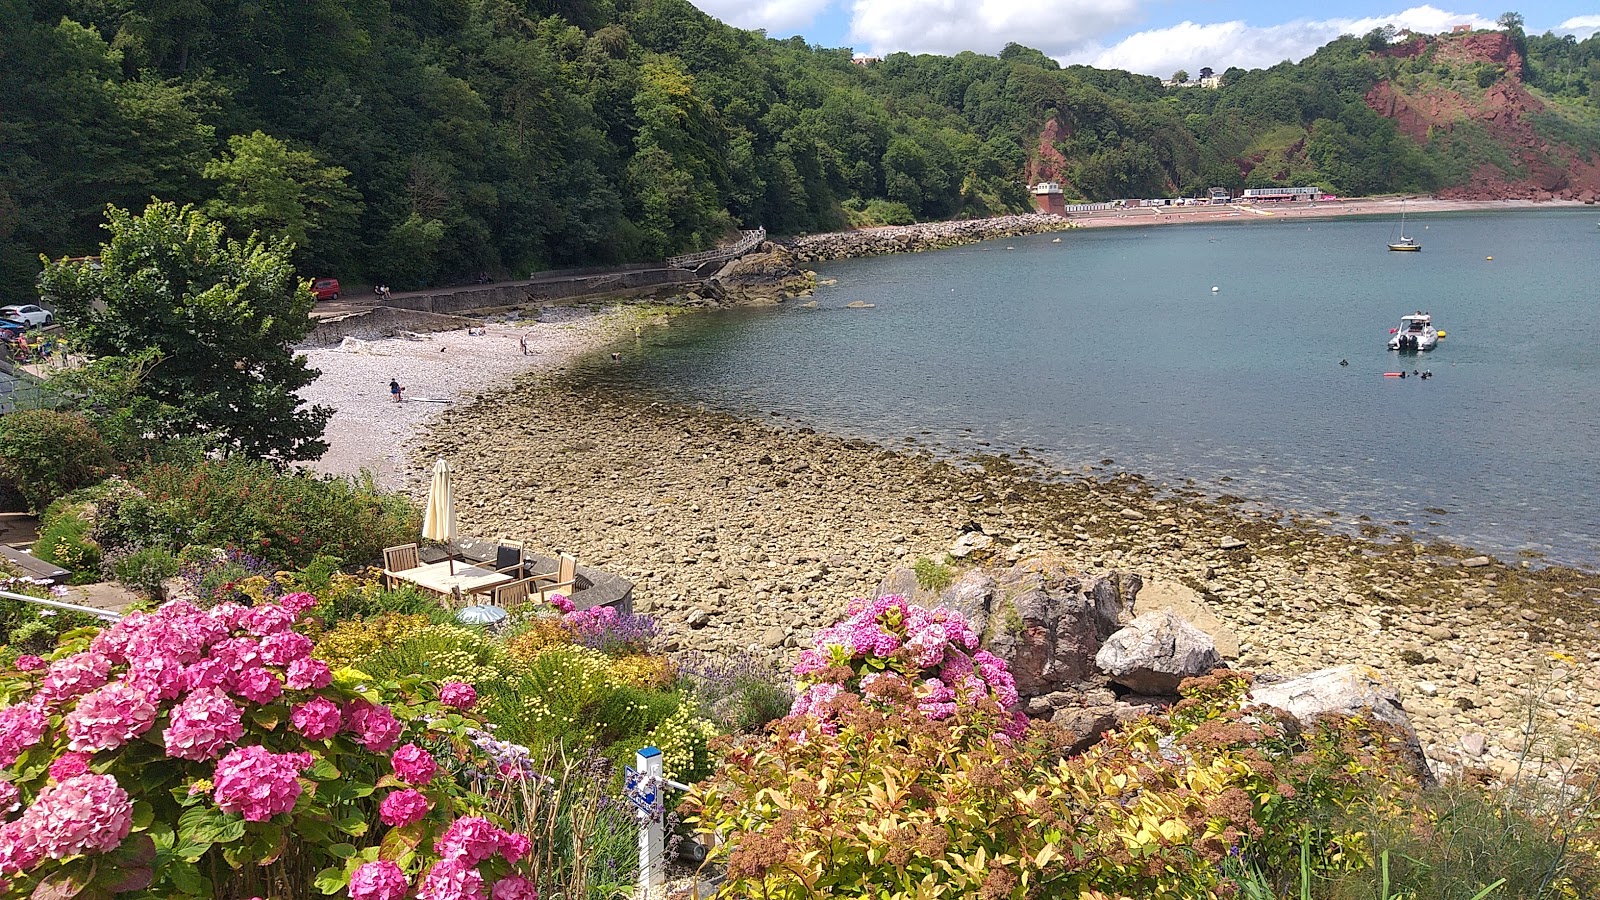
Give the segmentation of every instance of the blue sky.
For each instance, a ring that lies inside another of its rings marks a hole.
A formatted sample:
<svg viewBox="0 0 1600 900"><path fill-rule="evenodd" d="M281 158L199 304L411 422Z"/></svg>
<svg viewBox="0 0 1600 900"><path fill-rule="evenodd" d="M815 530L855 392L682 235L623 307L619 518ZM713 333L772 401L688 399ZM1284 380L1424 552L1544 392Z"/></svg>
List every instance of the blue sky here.
<svg viewBox="0 0 1600 900"><path fill-rule="evenodd" d="M1523 14L1529 32L1573 33L1582 39L1600 29L1600 0L1550 0L1536 4L1481 6L1459 3L1413 4L1358 0L1334 4L1297 0L891 0L691 0L702 9L742 28L765 28L774 38L802 34L808 41L830 47L851 46L860 54L881 55L893 51L952 53L968 50L992 54L1011 41L1035 47L1064 63L1082 63L1166 76L1180 68L1195 74L1204 65L1221 72L1230 66L1256 68L1303 57L1342 33L1363 33L1385 23L1429 34L1447 30L1456 23L1488 28L1508 8Z"/></svg>

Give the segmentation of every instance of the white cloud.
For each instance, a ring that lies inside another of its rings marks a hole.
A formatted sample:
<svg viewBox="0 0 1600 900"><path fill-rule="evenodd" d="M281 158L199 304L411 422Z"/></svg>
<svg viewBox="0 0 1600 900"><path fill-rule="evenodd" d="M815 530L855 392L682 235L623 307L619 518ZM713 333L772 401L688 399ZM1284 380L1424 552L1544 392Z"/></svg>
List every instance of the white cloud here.
<svg viewBox="0 0 1600 900"><path fill-rule="evenodd" d="M1570 18L1560 24L1554 31L1558 34L1574 34L1580 41L1600 32L1600 15L1586 15Z"/></svg>
<svg viewBox="0 0 1600 900"><path fill-rule="evenodd" d="M1248 69L1272 66L1287 59L1298 61L1342 34L1362 35L1386 24L1424 34L1446 32L1459 23L1478 29L1497 27L1494 21L1478 15L1454 13L1426 5L1385 16L1293 21L1279 25L1255 26L1242 21L1202 24L1187 22L1166 28L1137 32L1098 52L1069 55L1064 61L1087 63L1101 68L1115 68L1165 77L1181 68L1194 73L1207 65L1219 73L1232 66Z"/></svg>
<svg viewBox="0 0 1600 900"><path fill-rule="evenodd" d="M1090 50L1102 36L1133 24L1141 17L1141 0L854 0L849 40L855 46L877 55L897 51L951 54L966 50L994 54L1013 41L1059 56Z"/></svg>
<svg viewBox="0 0 1600 900"><path fill-rule="evenodd" d="M803 30L812 24L820 14L833 4L834 0L728 0L693 0L694 4L703 11L733 26L748 29L765 29L774 36L792 34Z"/></svg>

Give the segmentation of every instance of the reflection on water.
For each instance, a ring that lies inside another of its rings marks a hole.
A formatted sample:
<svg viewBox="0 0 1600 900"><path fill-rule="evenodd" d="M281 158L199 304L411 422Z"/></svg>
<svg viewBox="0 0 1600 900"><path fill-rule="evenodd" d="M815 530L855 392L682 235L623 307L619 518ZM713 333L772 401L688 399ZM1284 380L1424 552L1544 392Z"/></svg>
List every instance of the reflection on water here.
<svg viewBox="0 0 1600 900"><path fill-rule="evenodd" d="M1387 253L1385 219L1292 220L1074 232L1057 244L1042 236L923 254L839 262L819 268L818 310L791 306L680 317L667 329L647 329L622 365L593 365L588 377L745 413L777 413L822 429L901 444L906 436L959 453L1030 451L1035 458L1074 473L1110 457L1117 468L1306 511L1406 522L1411 530L1502 553L1532 551L1562 563L1600 568L1600 310L1590 287L1600 279L1600 243L1586 210L1430 216L1423 254ZM1416 308L1430 311L1448 336L1433 354L1402 356L1383 349L1389 328ZM1432 379L1383 377L1399 370L1433 371ZM843 308L857 298L877 304L867 311Z"/></svg>

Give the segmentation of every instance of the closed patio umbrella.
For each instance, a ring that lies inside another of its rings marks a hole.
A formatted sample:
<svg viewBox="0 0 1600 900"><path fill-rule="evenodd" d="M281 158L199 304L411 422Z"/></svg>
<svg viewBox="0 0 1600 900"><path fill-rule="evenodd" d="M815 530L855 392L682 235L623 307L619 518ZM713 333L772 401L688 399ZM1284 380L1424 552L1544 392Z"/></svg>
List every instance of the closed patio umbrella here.
<svg viewBox="0 0 1600 900"><path fill-rule="evenodd" d="M455 537L455 517L452 478L452 471L445 459L439 458L434 467L425 512L422 533L424 539L440 542L446 546L449 570L453 575L453 550L450 546Z"/></svg>

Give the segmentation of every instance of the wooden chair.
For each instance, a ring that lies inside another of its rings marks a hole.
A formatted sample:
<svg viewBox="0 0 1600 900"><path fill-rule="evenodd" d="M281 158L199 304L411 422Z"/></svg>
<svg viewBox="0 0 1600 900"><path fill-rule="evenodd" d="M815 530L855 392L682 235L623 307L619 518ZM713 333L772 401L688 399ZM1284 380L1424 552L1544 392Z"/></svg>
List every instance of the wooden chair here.
<svg viewBox="0 0 1600 900"><path fill-rule="evenodd" d="M396 573L420 567L421 564L417 542L385 548L383 552L383 584L386 589L393 589L396 581L392 576Z"/></svg>
<svg viewBox="0 0 1600 900"><path fill-rule="evenodd" d="M528 577L497 585L491 588L489 595L489 604L506 610L510 612L530 601L532 593L533 578Z"/></svg>
<svg viewBox="0 0 1600 900"><path fill-rule="evenodd" d="M493 569L496 573L510 574L519 579L526 574L526 559L523 541L503 538L498 541Z"/></svg>
<svg viewBox="0 0 1600 900"><path fill-rule="evenodd" d="M533 589L538 593L541 603L547 603L554 594L571 595L574 590L577 560L571 554L561 553L559 559L557 571L552 573L536 574L529 578L535 585Z"/></svg>

